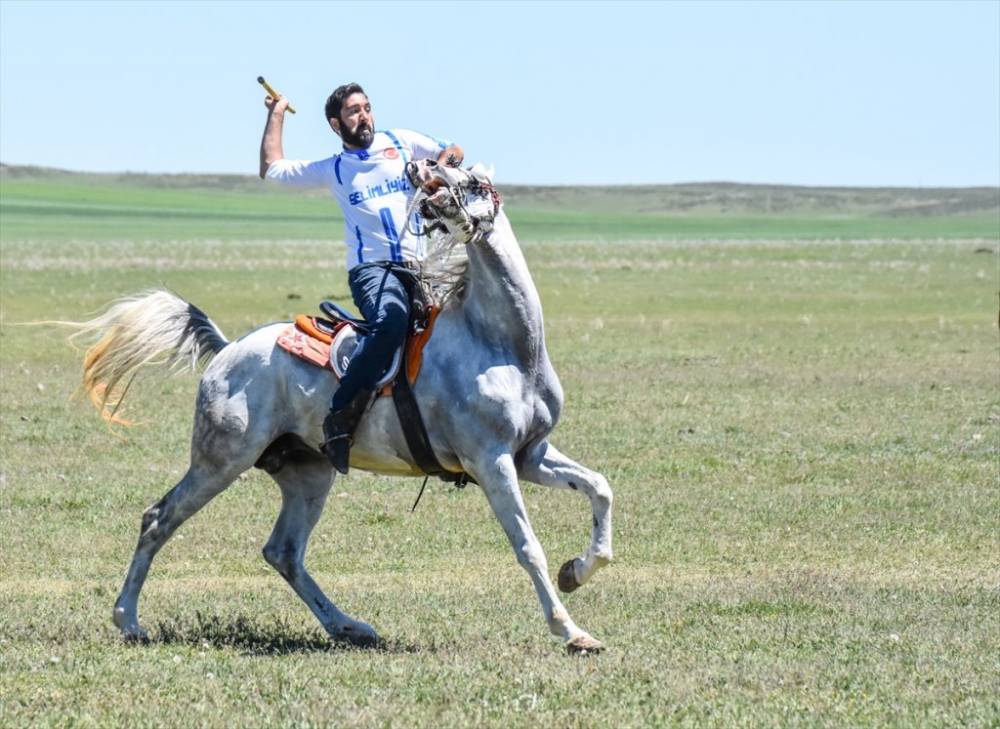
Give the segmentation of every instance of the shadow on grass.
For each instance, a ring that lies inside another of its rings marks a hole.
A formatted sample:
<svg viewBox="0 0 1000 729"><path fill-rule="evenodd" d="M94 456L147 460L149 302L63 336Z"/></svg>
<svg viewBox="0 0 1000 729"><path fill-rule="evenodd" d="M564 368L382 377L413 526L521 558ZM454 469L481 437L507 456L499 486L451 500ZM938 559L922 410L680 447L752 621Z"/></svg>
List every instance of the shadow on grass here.
<svg viewBox="0 0 1000 729"><path fill-rule="evenodd" d="M398 654L415 653L434 650L434 646L426 647L395 640L380 640L376 646L362 648L344 643L335 643L319 630L305 630L292 626L282 619L261 619L245 615L225 616L196 612L194 616L159 622L151 635L152 643L233 648L250 655L265 656L319 652L368 651Z"/></svg>

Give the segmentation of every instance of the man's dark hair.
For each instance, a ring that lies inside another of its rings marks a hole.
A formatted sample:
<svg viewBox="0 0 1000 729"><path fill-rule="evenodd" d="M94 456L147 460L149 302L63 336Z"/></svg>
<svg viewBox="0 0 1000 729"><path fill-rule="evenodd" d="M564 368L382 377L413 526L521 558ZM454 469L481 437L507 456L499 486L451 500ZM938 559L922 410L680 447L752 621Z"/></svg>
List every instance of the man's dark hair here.
<svg viewBox="0 0 1000 729"><path fill-rule="evenodd" d="M340 86L328 97L325 107L326 119L336 118L339 122L341 116L339 116L344 100L354 93L361 93L367 95L359 84L352 82Z"/></svg>

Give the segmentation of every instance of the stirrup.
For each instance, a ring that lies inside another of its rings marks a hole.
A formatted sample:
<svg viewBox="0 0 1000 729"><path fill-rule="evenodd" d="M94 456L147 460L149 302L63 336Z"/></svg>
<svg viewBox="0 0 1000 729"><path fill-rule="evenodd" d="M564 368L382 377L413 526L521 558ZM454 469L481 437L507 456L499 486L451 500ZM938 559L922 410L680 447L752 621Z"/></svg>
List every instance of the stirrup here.
<svg viewBox="0 0 1000 729"><path fill-rule="evenodd" d="M332 467L336 469L339 473L346 475L349 470L349 459L350 449L353 444L353 438L348 434L340 434L327 438L320 446L320 451L326 456Z"/></svg>
<svg viewBox="0 0 1000 729"><path fill-rule="evenodd" d="M325 454L329 446L340 440L346 439L351 440L351 436L345 433L343 434L339 434L328 437L319 445L319 450Z"/></svg>

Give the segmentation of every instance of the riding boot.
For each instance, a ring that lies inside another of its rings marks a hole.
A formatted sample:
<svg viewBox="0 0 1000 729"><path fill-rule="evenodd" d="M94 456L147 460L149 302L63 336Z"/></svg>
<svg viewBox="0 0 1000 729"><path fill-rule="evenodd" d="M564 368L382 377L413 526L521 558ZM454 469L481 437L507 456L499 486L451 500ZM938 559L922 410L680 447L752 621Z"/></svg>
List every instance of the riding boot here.
<svg viewBox="0 0 1000 729"><path fill-rule="evenodd" d="M330 412L325 419L323 425L324 442L320 448L325 454L334 468L342 474L347 474L349 469L349 454L353 439L353 435L364 411L371 400L371 392L362 390L358 392L350 402L342 409Z"/></svg>

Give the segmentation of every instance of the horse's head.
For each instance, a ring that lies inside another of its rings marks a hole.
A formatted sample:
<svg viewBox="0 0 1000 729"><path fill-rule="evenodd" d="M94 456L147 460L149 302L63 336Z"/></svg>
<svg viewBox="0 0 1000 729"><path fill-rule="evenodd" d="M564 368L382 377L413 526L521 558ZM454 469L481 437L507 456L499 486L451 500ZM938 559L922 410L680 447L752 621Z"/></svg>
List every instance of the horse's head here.
<svg viewBox="0 0 1000 729"><path fill-rule="evenodd" d="M428 230L441 229L457 241L468 243L487 235L492 229L494 220L500 208L501 196L491 182L490 175L482 165L476 165L470 169L443 166L432 160L417 160L407 164L406 170L409 180L419 191L417 198L421 214L428 222Z"/></svg>

